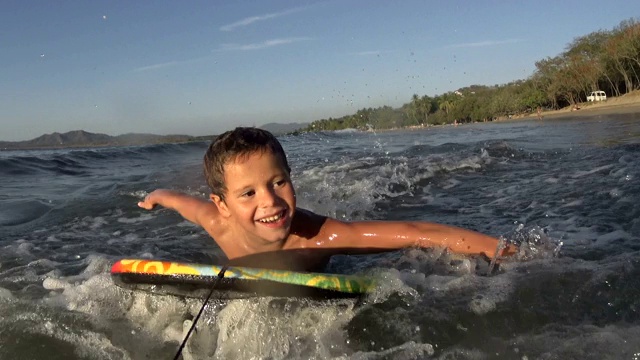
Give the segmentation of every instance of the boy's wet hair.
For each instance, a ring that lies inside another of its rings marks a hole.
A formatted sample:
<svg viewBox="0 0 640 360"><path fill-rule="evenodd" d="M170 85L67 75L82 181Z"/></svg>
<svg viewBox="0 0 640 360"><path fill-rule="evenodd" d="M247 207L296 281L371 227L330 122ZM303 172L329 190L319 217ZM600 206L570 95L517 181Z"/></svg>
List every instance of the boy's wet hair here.
<svg viewBox="0 0 640 360"><path fill-rule="evenodd" d="M238 127L231 131L228 131L218 136L210 145L204 156L204 170L205 178L213 194L217 195L224 199L224 194L227 189L224 180L224 165L230 161L234 160L239 156L245 156L257 152L264 152L268 151L279 157L288 174L290 173L290 168L287 161L285 153L281 145L274 135L265 130L251 127Z"/></svg>

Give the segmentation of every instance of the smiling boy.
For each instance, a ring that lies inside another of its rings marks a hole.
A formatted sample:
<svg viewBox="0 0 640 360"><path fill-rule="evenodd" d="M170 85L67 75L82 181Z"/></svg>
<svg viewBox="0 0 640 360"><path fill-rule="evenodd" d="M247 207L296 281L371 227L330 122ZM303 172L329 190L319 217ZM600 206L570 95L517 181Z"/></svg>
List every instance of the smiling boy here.
<svg viewBox="0 0 640 360"><path fill-rule="evenodd" d="M502 250L498 249L498 239L472 231L450 226L426 222L382 221L366 221L346 222L324 216L296 207L296 198L285 153L277 139L269 132L255 128L236 128L217 137L206 152L204 162L204 173L212 194L208 200L169 190L155 190L137 205L148 210L158 205L175 210L188 220L203 227L214 239L232 263L257 267L284 268L312 271L324 267L331 255L372 253L410 247L445 247L455 253L485 256L489 258L514 252L514 248L509 246Z"/></svg>

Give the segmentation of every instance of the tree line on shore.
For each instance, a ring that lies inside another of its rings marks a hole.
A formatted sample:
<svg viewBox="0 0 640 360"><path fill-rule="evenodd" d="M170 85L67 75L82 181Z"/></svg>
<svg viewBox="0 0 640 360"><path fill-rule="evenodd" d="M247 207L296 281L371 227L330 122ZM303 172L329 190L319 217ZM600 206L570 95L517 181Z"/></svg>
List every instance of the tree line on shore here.
<svg viewBox="0 0 640 360"><path fill-rule="evenodd" d="M584 102L591 91L602 90L609 96L618 96L640 89L640 21L634 18L623 21L612 30L599 30L574 39L561 54L535 62L536 71L529 78L494 86L473 85L455 91L433 96L414 94L409 102L398 108L387 106L375 108L364 108L351 115L314 121L300 131L320 131L352 128L364 130L408 127L484 121L531 113L538 108L556 109Z"/></svg>

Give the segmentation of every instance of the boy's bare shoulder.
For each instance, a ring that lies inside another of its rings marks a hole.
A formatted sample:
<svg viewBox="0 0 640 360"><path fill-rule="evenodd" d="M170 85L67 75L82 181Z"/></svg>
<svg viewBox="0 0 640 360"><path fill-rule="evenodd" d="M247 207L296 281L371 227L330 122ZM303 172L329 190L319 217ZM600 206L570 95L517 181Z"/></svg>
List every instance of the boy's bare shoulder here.
<svg viewBox="0 0 640 360"><path fill-rule="evenodd" d="M326 216L317 214L311 211L305 209L297 208L294 217L291 228L291 234L306 239L316 239L329 237L333 234L342 233L349 230L351 224Z"/></svg>
<svg viewBox="0 0 640 360"><path fill-rule="evenodd" d="M314 238L318 233L328 218L325 216L320 215L308 210L300 208L297 208L291 225L291 234L307 239Z"/></svg>

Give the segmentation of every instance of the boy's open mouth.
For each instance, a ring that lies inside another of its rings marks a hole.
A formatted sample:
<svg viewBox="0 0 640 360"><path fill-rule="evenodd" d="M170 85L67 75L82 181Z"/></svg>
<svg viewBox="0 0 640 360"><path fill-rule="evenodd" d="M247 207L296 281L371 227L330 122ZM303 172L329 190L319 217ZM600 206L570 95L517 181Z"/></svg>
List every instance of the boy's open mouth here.
<svg viewBox="0 0 640 360"><path fill-rule="evenodd" d="M272 224L276 223L281 220L286 216L286 209L285 209L275 215L263 218L258 220L258 222L266 224Z"/></svg>

